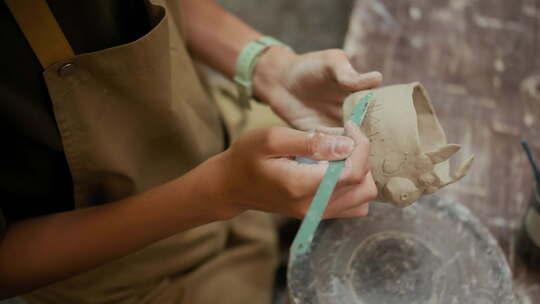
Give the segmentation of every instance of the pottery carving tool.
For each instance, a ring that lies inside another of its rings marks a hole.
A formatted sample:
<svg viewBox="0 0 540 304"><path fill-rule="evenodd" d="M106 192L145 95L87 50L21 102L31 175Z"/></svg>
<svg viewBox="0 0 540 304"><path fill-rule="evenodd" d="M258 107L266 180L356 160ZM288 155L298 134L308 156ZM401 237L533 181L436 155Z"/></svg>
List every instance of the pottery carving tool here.
<svg viewBox="0 0 540 304"><path fill-rule="evenodd" d="M306 253L310 247L312 240L326 208L330 198L339 178L346 160L330 161L329 166L317 190L313 200L291 246L291 259L293 260L298 256ZM373 96L373 92L362 97L355 106L349 119L359 126L361 125L366 114L370 100Z"/></svg>

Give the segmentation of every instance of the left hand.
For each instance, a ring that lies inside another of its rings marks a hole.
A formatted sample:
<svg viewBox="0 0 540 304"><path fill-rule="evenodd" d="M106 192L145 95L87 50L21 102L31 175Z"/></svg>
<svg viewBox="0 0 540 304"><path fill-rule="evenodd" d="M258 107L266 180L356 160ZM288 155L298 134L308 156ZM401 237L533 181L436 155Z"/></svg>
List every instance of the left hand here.
<svg viewBox="0 0 540 304"><path fill-rule="evenodd" d="M271 46L258 60L254 75L255 94L264 101L268 103L274 112L292 126L298 129L308 131L316 128L331 131L330 127L342 127L342 105L344 98L353 92L379 86L382 81L382 76L379 72L359 73L352 66L347 56L342 50L336 49L314 52L298 55L288 49L278 46Z"/></svg>

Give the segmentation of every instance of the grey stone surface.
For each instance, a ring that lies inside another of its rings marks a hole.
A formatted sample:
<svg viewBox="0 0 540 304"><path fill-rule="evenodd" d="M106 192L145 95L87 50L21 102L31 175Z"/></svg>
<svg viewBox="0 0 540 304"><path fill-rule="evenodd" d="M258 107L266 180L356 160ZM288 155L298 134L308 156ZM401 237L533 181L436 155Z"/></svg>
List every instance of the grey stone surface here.
<svg viewBox="0 0 540 304"><path fill-rule="evenodd" d="M298 52L302 52L333 48L342 48L349 21L349 16L352 9L352 0L271 0L265 1L243 0L217 0L217 2L255 28L265 34L273 36L292 46Z"/></svg>

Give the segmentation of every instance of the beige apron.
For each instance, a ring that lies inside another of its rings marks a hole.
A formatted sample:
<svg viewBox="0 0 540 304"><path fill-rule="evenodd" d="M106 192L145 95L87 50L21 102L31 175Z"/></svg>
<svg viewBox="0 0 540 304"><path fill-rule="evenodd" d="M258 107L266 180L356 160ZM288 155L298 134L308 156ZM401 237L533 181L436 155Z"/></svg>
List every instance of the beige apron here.
<svg viewBox="0 0 540 304"><path fill-rule="evenodd" d="M155 24L150 32L134 42L95 52L71 56L47 65L43 74L48 87L68 163L73 177L76 206L80 208L112 201L146 190L177 177L223 149L224 145L222 124L216 107L204 92L181 37L179 0L149 6L149 12ZM230 221L213 223L181 233L91 271L41 289L23 297L31 303L236 303L270 303L273 277L276 260L276 242L271 219L262 213L248 212ZM29 40L24 23L16 19ZM31 2L46 2L43 0L24 0Z"/></svg>

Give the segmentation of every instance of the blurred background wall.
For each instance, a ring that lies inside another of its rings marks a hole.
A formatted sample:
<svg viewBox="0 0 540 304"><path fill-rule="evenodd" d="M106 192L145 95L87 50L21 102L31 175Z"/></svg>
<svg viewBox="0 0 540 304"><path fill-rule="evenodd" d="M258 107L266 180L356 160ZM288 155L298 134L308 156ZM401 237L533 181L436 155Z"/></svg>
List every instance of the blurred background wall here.
<svg viewBox="0 0 540 304"><path fill-rule="evenodd" d="M353 3L353 0L268 0L264 1L244 0L217 0L221 5L263 33L278 38L291 46L298 52L302 52L332 48L342 48Z"/></svg>

